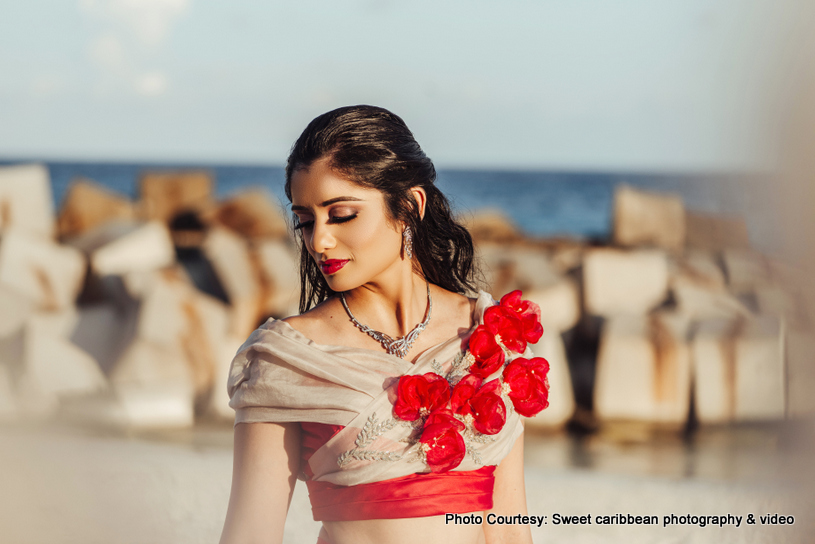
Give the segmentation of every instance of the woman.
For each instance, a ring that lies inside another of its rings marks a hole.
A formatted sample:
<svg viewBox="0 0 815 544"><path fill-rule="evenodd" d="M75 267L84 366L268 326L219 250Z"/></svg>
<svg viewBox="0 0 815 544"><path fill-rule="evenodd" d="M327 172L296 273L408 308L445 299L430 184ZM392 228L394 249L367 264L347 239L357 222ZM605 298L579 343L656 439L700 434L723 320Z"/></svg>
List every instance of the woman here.
<svg viewBox="0 0 815 544"><path fill-rule="evenodd" d="M488 524L485 512L508 515L526 514L520 414L530 415L546 406L546 361L520 358L528 342L540 338L539 309L513 292L498 305L484 292L471 299L464 294L474 291L473 243L467 231L453 220L447 200L434 185L435 169L401 119L385 109L368 106L340 108L313 119L295 144L286 167L286 193L291 202L301 249L301 315L267 322L239 350L230 372L229 391L236 412L233 485L221 543L279 542L296 478L306 479L315 519L324 522L318 542L337 544L441 542L452 544L531 542L529 526ZM445 513L461 514L446 523Z"/></svg>

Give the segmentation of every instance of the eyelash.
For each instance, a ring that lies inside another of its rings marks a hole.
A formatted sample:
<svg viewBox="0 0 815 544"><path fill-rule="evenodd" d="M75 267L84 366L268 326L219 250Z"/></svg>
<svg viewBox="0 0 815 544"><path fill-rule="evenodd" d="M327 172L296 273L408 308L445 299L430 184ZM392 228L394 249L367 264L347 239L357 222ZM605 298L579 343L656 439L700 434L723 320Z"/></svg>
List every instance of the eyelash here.
<svg viewBox="0 0 815 544"><path fill-rule="evenodd" d="M347 222L357 217L358 214L354 214L349 216L337 217L333 217L329 219L329 224L339 224ZM311 221L302 222L294 226L294 230L298 230L311 227L315 223L312 219Z"/></svg>

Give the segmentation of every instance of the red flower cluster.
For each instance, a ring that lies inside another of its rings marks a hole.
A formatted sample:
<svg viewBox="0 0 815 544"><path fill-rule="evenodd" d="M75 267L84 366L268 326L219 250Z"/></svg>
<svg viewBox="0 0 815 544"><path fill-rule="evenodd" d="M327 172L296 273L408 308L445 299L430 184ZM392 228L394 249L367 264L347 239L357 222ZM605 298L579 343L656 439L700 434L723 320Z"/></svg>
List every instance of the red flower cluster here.
<svg viewBox="0 0 815 544"><path fill-rule="evenodd" d="M507 410L501 395L506 391L517 413L529 418L548 406L548 385L546 379L549 366L544 358L517 358L504 367L506 356L505 349L522 354L528 343L538 342L543 332L540 322L540 309L535 303L521 299L521 291L517 290L502 297L500 304L486 309L484 315L484 324L476 327L469 340L470 365L469 372L452 389L445 378L432 372L416 376L403 376L398 383L398 395L394 405L394 414L402 420L415 421L424 418L420 442L431 472L449 471L460 464L466 452L466 446L461 433L467 427L459 418L467 422L478 432L487 435L499 434L506 422ZM503 367L502 378L482 382Z"/></svg>
<svg viewBox="0 0 815 544"><path fill-rule="evenodd" d="M547 376L549 369L549 364L544 358L536 357L529 360L525 358L519 357L507 365L503 372L503 382L510 387L508 395L518 413L526 417L531 417L537 414L548 406L548 387Z"/></svg>

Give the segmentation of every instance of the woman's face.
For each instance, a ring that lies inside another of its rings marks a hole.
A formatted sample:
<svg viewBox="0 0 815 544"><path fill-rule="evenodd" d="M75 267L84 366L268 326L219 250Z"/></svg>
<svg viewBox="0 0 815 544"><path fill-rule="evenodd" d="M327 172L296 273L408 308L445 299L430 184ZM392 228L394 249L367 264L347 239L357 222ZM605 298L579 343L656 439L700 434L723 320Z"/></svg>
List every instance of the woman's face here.
<svg viewBox="0 0 815 544"><path fill-rule="evenodd" d="M301 229L305 246L323 274L330 288L337 292L350 290L378 278L384 273L402 266L401 250L402 244L402 231L388 221L383 193L377 190L361 187L337 174L328 167L326 159L319 159L308 168L295 171L291 179L292 210L297 216L297 227Z"/></svg>

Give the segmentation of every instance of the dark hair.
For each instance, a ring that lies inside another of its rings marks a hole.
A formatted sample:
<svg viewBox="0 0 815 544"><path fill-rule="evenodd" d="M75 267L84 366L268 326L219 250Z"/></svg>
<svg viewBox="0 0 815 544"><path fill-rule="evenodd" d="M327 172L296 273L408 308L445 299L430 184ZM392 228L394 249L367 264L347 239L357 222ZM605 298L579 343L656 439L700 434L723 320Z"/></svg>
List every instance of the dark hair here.
<svg viewBox="0 0 815 544"><path fill-rule="evenodd" d="M291 186L292 176L297 170L308 167L318 159L328 158L330 168L363 187L377 189L383 193L390 220L402 221L411 228L413 235L414 268L430 282L453 292L464 294L476 291L473 241L468 231L453 218L448 200L435 185L436 173L433 163L425 154L402 119L384 108L364 105L339 108L319 116L310 122L293 146L287 162L285 191L288 199L292 200ZM315 263L308 253L300 232L300 313L304 312L334 294ZM409 189L420 186L427 194L424 219L417 212L417 203Z"/></svg>

